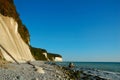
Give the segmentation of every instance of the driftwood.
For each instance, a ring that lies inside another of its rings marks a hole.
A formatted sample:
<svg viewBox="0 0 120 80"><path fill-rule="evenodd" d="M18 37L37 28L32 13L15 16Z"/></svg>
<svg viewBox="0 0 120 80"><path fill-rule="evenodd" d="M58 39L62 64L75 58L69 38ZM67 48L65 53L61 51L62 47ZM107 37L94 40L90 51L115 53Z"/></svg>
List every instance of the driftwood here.
<svg viewBox="0 0 120 80"><path fill-rule="evenodd" d="M7 51L1 44L0 46L11 58L18 64L20 63Z"/></svg>

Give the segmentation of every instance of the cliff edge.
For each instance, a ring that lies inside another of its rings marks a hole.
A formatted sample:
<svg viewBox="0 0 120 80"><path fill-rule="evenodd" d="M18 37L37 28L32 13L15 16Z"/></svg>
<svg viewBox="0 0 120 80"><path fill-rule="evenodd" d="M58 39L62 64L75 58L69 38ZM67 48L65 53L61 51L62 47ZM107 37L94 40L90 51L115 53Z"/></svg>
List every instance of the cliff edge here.
<svg viewBox="0 0 120 80"><path fill-rule="evenodd" d="M54 61L57 61L56 58L61 58L61 59L58 60L62 61L62 57L62 56L54 54L50 54L44 49L32 47L29 43L30 41L30 35L28 30L22 22L20 18L18 12L17 14L16 8L14 4L14 1L12 0L0 0L0 34L1 32L0 37L0 58L3 58L8 61L14 62L14 59L19 62L29 61L32 60L36 59L37 60L52 61L50 60Z"/></svg>

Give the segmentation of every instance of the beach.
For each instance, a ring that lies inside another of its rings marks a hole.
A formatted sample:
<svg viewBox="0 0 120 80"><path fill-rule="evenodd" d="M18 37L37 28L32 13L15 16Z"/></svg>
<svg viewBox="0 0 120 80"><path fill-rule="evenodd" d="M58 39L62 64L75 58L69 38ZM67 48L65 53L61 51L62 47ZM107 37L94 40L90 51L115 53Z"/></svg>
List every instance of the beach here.
<svg viewBox="0 0 120 80"><path fill-rule="evenodd" d="M34 61L30 62L29 60L29 62L17 64L18 63L6 63L2 65L1 64L0 71L0 80L120 80L120 75L119 71L118 73L108 71L104 71L90 68L87 68L85 67L77 69L68 67L69 66L63 66L59 65L54 62L50 62L38 61Z"/></svg>
<svg viewBox="0 0 120 80"><path fill-rule="evenodd" d="M35 62L23 63L19 64L13 63L8 63L1 66L3 67L0 67L0 80L68 80L67 77L69 77L65 74L64 74L62 70L61 70L56 66L49 64L44 63L46 62L40 61L33 61Z"/></svg>

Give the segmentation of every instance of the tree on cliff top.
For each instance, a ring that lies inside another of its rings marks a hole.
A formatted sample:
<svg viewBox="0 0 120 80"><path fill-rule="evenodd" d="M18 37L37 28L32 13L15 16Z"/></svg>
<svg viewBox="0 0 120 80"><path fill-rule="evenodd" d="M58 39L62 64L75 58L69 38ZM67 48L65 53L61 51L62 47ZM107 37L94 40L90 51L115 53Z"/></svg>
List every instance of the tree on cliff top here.
<svg viewBox="0 0 120 80"><path fill-rule="evenodd" d="M0 13L5 16L8 16L13 18L17 21L18 25L18 31L20 34L23 40L28 44L30 39L30 35L28 30L27 29L25 25L23 25L18 13L17 14L16 8L14 4L14 1L12 0L0 0Z"/></svg>

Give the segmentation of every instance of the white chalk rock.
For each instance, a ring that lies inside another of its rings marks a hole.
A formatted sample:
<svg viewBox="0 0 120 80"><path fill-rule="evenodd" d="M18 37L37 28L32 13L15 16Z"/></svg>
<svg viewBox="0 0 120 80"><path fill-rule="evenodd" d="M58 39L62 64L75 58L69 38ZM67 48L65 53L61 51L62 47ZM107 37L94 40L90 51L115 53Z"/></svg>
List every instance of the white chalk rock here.
<svg viewBox="0 0 120 80"><path fill-rule="evenodd" d="M47 53L43 52L45 53L42 53L48 61L50 61L47 55Z"/></svg>
<svg viewBox="0 0 120 80"><path fill-rule="evenodd" d="M60 57L55 57L55 61L60 61L61 63L62 59L61 57Z"/></svg>
<svg viewBox="0 0 120 80"><path fill-rule="evenodd" d="M46 72L43 70L44 69L38 66L35 66L35 71L37 71L39 73L44 74Z"/></svg>
<svg viewBox="0 0 120 80"><path fill-rule="evenodd" d="M18 25L17 23L13 18L4 16L0 14L0 45L3 47L0 47L1 52L5 59L8 61L14 62L14 61L6 52L6 51L9 52L12 57L19 62L33 61L34 59L30 51L29 47L22 39L19 33L18 32Z"/></svg>

